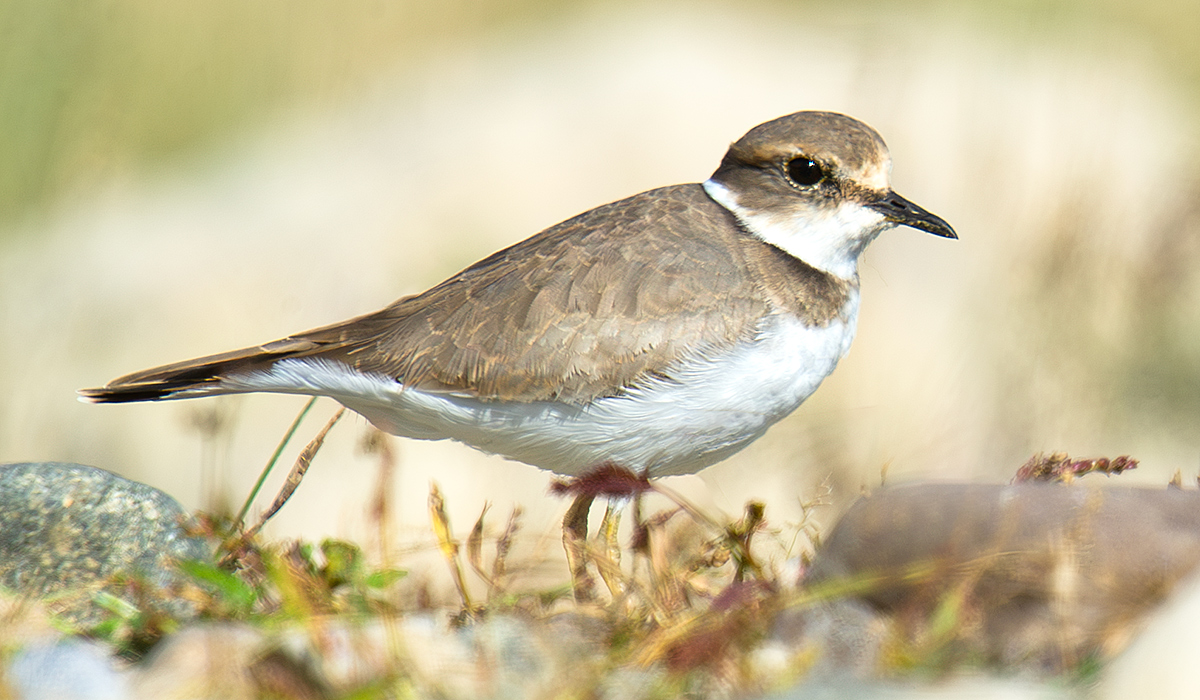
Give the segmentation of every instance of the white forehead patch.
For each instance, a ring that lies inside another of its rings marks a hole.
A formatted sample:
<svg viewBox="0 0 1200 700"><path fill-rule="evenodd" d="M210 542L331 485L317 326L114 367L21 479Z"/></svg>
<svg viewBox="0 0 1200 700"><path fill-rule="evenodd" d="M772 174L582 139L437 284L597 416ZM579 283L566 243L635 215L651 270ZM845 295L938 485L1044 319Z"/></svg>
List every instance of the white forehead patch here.
<svg viewBox="0 0 1200 700"><path fill-rule="evenodd" d="M882 192L890 189L890 183L891 161L890 157L885 156L875 161L866 164L861 173L853 179L870 189Z"/></svg>

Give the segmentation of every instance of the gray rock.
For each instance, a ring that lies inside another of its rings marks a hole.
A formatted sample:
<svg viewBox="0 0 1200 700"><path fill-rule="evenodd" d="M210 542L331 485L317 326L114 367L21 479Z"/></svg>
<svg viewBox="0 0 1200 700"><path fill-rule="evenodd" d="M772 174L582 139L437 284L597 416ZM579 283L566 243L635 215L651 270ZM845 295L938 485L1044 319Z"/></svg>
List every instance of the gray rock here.
<svg viewBox="0 0 1200 700"><path fill-rule="evenodd" d="M917 638L926 632L936 610L944 619L948 600L959 623L949 650L960 657L986 661L1006 667L1059 673L1088 658L1110 658L1130 637L1141 616L1163 600L1177 582L1200 564L1200 492L1175 489L1103 488L1077 483L1070 485L1031 483L1011 485L915 484L885 489L859 500L834 528L815 560L806 581L809 586L838 580L858 586L856 597L902 621Z"/></svg>
<svg viewBox="0 0 1200 700"><path fill-rule="evenodd" d="M9 662L6 677L16 696L22 700L126 700L129 696L127 677L117 669L105 650L96 644L76 639L64 639L57 641L32 643L14 653Z"/></svg>
<svg viewBox="0 0 1200 700"><path fill-rule="evenodd" d="M207 551L204 542L185 535L179 523L186 514L178 503L161 491L84 464L52 463L0 464L0 586L17 593L38 598L53 597L66 620L85 626L100 621L105 614L87 601L111 576L122 572L141 577L157 588L167 587L177 580L173 560L205 558ZM187 606L176 602L168 612L176 616L187 615Z"/></svg>
<svg viewBox="0 0 1200 700"><path fill-rule="evenodd" d="M1174 593L1169 601L1151 616L1146 626L1123 653L1104 668L1100 684L1092 696L1096 700L1121 700L1140 697L1162 700L1194 700L1200 693L1195 666L1195 652L1200 646L1200 578L1193 576Z"/></svg>
<svg viewBox="0 0 1200 700"><path fill-rule="evenodd" d="M898 681L867 681L848 679L829 681L805 682L788 691L768 696L765 700L962 700L966 698L973 700L1080 700L1086 696L1082 691L1052 683L1038 683L1030 680L976 676L969 676L933 682L909 683Z"/></svg>
<svg viewBox="0 0 1200 700"><path fill-rule="evenodd" d="M550 697L595 682L589 672L589 659L596 658L604 644L604 637L597 638L597 626L584 616L566 615L538 622L517 614L497 614L453 630L437 617L408 617L399 624L399 634L413 670L415 686L431 697L470 698Z"/></svg>
<svg viewBox="0 0 1200 700"><path fill-rule="evenodd" d="M134 700L157 700L163 698L193 698L197 700L250 700L261 696L256 686L253 666L261 660L268 643L262 632L241 623L208 623L189 626L165 638L131 673L129 699Z"/></svg>
<svg viewBox="0 0 1200 700"><path fill-rule="evenodd" d="M875 675L882 667L880 659L890 631L884 615L863 601L853 598L845 598L782 611L776 618L768 636L763 642L763 648L768 649L774 647L792 654L801 650L810 651L816 656L805 677L818 679L844 677L867 678Z"/></svg>
<svg viewBox="0 0 1200 700"><path fill-rule="evenodd" d="M396 682L405 689L399 696L448 700L586 695L583 691L601 681L591 669L603 657L604 639L593 639L593 621L579 616L560 616L548 621L533 621L519 615L498 614L462 627L452 626L446 614L414 614L391 620L326 619L319 624L294 625L266 632L240 623L203 623L188 626L163 640L146 659L131 670L131 699L175 697L210 698L218 700L264 697L340 697L369 692L385 696L380 689ZM617 693L599 692L598 698L630 697L619 691L630 686L628 680L617 686Z"/></svg>

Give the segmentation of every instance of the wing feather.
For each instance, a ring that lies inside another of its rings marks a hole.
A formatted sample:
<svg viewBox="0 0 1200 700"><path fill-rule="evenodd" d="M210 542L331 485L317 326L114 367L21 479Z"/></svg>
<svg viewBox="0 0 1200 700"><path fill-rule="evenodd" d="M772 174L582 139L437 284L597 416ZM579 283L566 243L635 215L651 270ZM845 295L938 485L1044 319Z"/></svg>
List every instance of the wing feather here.
<svg viewBox="0 0 1200 700"><path fill-rule="evenodd" d="M817 325L837 315L845 302L848 284L810 267L744 232L731 213L710 199L697 184L653 190L586 212L484 259L424 293L400 300L378 312L255 347L178 363L127 375L100 389L82 390L81 395L94 401L135 401L224 393L221 379L264 369L284 358L315 358L343 362L365 372L392 377L409 387L466 394L486 400L527 401L555 400L583 404L665 376L682 361L753 337L763 314L786 309Z"/></svg>

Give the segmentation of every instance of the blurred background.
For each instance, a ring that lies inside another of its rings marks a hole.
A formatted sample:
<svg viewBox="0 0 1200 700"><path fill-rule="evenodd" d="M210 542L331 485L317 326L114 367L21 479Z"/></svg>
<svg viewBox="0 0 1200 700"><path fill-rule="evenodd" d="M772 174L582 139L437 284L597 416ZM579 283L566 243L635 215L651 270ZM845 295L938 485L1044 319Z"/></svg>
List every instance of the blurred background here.
<svg viewBox="0 0 1200 700"><path fill-rule="evenodd" d="M730 142L760 122L804 108L844 111L877 127L892 148L895 190L952 222L962 239L954 243L903 228L878 239L862 261L863 304L858 339L846 360L810 401L745 452L696 476L672 478L667 484L715 511L736 515L748 498L763 499L776 526L801 518L801 503L823 493L831 505L817 513L827 523L862 490L912 478L1005 482L1033 452L1063 450L1078 458L1132 454L1143 466L1120 481L1163 485L1178 469L1189 483L1200 471L1200 46L1200 4L1186 0L1037 0L998 2L714 2L328 0L174 3L151 0L6 0L0 14L0 461L63 460L99 466L164 489L190 508L236 508L305 399L263 395L129 406L81 405L73 392L152 365L250 345L380 308L570 215L648 188L707 178ZM547 495L548 474L454 444L392 439L396 468L390 486L395 546L423 548L431 542L426 504L430 481L441 484L456 528L464 535L488 500L496 529L515 503L524 506L528 561L559 556L557 522L568 504ZM350 415L334 430L298 492L268 532L280 537L375 536L367 504L378 492L380 456L361 447L368 423ZM284 468L336 407L323 399L282 461Z"/></svg>

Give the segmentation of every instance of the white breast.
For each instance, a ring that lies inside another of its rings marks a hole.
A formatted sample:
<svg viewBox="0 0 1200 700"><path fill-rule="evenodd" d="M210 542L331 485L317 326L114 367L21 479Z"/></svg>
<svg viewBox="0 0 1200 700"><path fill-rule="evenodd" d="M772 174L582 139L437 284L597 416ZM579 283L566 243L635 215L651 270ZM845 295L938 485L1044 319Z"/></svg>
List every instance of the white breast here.
<svg viewBox="0 0 1200 700"><path fill-rule="evenodd" d="M464 396L407 389L387 377L361 374L339 363L307 359L278 361L272 370L231 380L226 384L233 390L330 395L388 433L420 439L455 439L482 450L564 474L575 475L607 461L635 470L647 469L655 476L696 472L744 448L811 395L847 351L854 336L858 304L857 290L852 291L842 318L820 328L808 328L791 315L777 314L765 318L756 339L719 354L691 360L669 372L670 380L659 380L616 397L599 399L584 407L554 402L517 403L487 402Z"/></svg>

